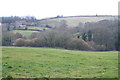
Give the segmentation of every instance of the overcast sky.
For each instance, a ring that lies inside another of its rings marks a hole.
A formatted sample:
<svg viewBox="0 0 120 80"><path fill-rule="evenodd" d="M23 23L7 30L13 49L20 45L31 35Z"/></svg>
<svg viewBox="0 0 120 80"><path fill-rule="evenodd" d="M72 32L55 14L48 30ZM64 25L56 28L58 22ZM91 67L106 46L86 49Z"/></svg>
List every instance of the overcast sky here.
<svg viewBox="0 0 120 80"><path fill-rule="evenodd" d="M43 18L50 17L54 17L58 15L68 16L85 15L97 15L95 14L102 15L117 15L118 13L118 1L120 0L0 0L0 11L1 9L0 14L0 16L29 16L27 15L32 16L34 16L40 19Z"/></svg>

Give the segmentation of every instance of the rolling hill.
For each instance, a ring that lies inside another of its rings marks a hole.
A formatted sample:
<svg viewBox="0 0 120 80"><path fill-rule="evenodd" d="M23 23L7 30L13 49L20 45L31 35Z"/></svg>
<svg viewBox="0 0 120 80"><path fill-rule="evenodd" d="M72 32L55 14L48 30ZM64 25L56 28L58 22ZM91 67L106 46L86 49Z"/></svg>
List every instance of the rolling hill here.
<svg viewBox="0 0 120 80"><path fill-rule="evenodd" d="M66 21L66 22L69 28L70 27L74 27L78 26L79 23L94 22L96 22L102 20L112 20L117 19L117 16L82 16L84 17L80 16L72 16L74 17L70 16L72 17L67 17L53 18L49 18L43 19L38 21L39 25L44 26L45 25L49 25L55 27L57 27L61 25L61 21L64 21L62 20Z"/></svg>

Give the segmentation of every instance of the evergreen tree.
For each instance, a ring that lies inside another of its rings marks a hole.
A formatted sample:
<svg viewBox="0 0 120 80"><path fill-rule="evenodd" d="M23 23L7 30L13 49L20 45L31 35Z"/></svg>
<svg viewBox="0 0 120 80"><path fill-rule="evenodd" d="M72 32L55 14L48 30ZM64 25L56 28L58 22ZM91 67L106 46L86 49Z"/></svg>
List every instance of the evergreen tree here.
<svg viewBox="0 0 120 80"><path fill-rule="evenodd" d="M86 33L83 33L82 35L82 39L85 41L87 41L87 37Z"/></svg>

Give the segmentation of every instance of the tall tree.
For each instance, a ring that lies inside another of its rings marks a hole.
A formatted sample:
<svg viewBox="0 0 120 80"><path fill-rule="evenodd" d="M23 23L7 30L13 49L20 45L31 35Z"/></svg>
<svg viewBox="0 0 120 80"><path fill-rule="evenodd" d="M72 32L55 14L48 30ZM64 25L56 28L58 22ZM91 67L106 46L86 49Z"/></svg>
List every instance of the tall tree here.
<svg viewBox="0 0 120 80"><path fill-rule="evenodd" d="M87 34L85 33L82 34L82 39L85 41L87 41Z"/></svg>
<svg viewBox="0 0 120 80"><path fill-rule="evenodd" d="M90 29L88 32L88 41L92 41L92 31Z"/></svg>

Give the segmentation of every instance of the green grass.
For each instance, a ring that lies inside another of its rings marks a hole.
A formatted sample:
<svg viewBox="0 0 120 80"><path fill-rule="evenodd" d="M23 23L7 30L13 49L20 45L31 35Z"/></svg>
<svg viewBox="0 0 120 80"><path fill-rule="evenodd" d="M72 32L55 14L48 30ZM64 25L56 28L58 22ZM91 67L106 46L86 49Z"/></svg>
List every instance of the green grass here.
<svg viewBox="0 0 120 80"><path fill-rule="evenodd" d="M101 52L83 51L67 50L63 49L47 48L39 48L21 47L4 47L2 48L3 54L2 53L3 57L3 77L10 76L14 77L15 78L24 78L31 77L41 78L45 77L52 78L96 78L94 77L101 78L117 78L118 76L118 52L112 52L114 51L108 52Z"/></svg>
<svg viewBox="0 0 120 80"><path fill-rule="evenodd" d="M34 31L22 30L14 30L11 32L16 33L17 33L17 32L22 34L23 36L28 37L32 34L32 33L37 32L39 31Z"/></svg>
<svg viewBox="0 0 120 80"><path fill-rule="evenodd" d="M28 29L32 29L43 30L45 28L41 27L28 27Z"/></svg>

